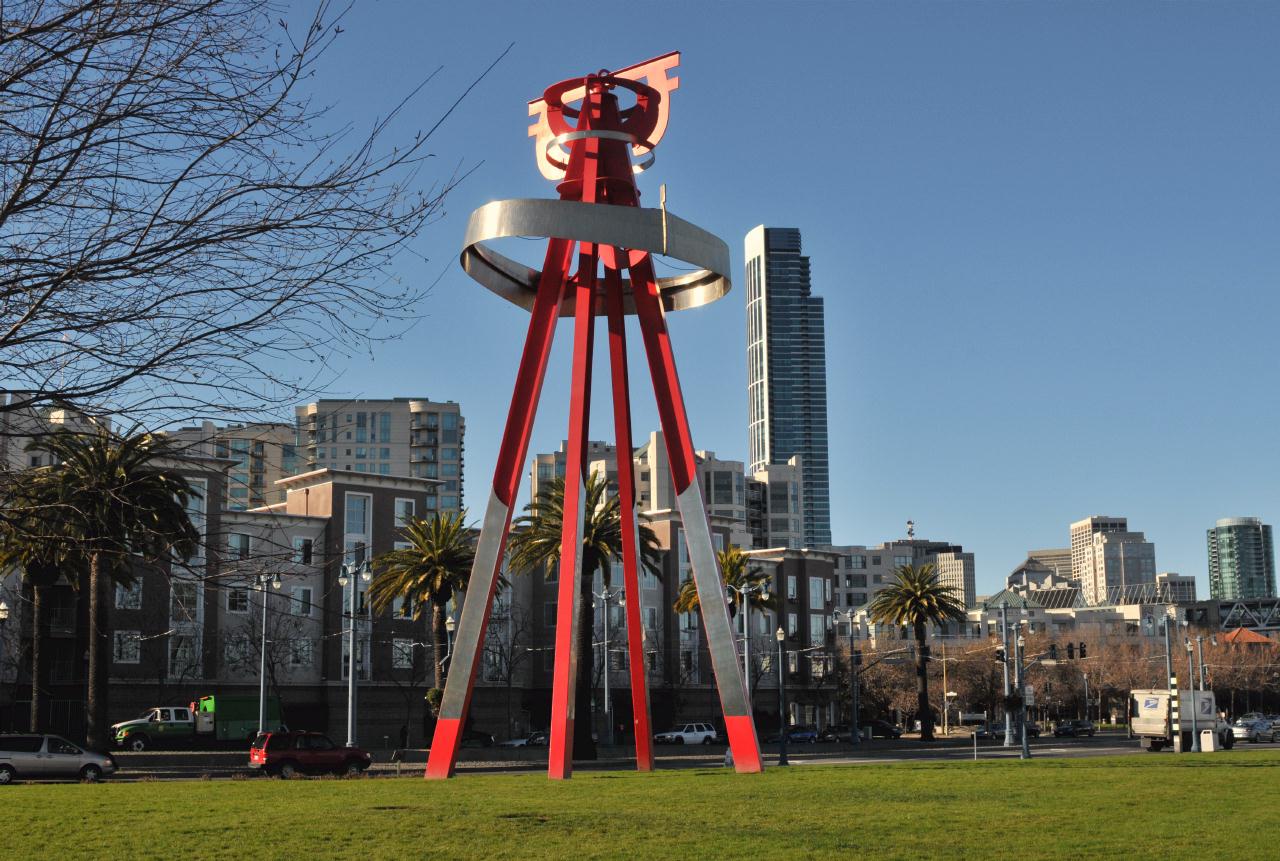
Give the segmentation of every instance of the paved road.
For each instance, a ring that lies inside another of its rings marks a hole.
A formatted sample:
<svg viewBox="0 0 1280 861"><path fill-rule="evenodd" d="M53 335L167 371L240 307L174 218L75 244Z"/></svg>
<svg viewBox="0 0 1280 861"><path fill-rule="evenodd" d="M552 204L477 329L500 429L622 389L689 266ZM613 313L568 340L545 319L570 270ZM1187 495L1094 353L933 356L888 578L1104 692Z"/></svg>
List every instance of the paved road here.
<svg viewBox="0 0 1280 861"><path fill-rule="evenodd" d="M849 743L788 745L789 762L797 766L817 764L867 764L910 761L973 761L974 749L971 739L954 738L925 743L912 739L892 741L877 740L856 751ZM113 780L219 779L256 773L247 767L247 754L233 751L152 751L141 753L116 753L121 770ZM1103 733L1093 738L1054 738L1048 736L1030 741L1032 757L1073 758L1122 755L1140 753L1139 741L1127 739L1123 733ZM458 770L465 773L520 772L546 772L545 755L508 753L495 749L463 753L476 757L459 762ZM689 748L662 746L656 750L659 769L724 767L724 748L720 746ZM377 753L369 774L382 777L422 775L423 762L407 762L399 767L390 762L389 752ZM598 762L576 764L578 770L612 770L632 768L633 761L624 748L606 749ZM1015 759L1021 754L1018 746L1005 748L1001 739L978 742L978 760ZM1234 750L1280 749L1280 744L1238 744ZM764 746L766 766L776 763L777 745Z"/></svg>

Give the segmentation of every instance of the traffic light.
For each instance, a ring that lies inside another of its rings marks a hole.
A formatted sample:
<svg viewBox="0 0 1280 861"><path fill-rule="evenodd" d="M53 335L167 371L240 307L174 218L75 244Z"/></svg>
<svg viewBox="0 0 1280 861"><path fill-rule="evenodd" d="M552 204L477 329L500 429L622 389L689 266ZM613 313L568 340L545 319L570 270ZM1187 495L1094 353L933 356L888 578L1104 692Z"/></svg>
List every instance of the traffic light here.
<svg viewBox="0 0 1280 861"><path fill-rule="evenodd" d="M995 654L997 661L1003 663L1006 661L1006 653L1004 647L997 647Z"/></svg>
<svg viewBox="0 0 1280 861"><path fill-rule="evenodd" d="M862 666L862 654L861 650L854 650L854 660L853 662L855 666Z"/></svg>
<svg viewBox="0 0 1280 861"><path fill-rule="evenodd" d="M1082 659L1086 657L1086 642L1080 641L1078 648L1078 653L1080 658Z"/></svg>
<svg viewBox="0 0 1280 861"><path fill-rule="evenodd" d="M1067 643L1067 658L1072 661L1075 657L1075 647L1074 643Z"/></svg>
<svg viewBox="0 0 1280 861"><path fill-rule="evenodd" d="M1049 658L1052 660L1058 660L1058 648L1056 643L1054 644L1050 644L1049 649Z"/></svg>

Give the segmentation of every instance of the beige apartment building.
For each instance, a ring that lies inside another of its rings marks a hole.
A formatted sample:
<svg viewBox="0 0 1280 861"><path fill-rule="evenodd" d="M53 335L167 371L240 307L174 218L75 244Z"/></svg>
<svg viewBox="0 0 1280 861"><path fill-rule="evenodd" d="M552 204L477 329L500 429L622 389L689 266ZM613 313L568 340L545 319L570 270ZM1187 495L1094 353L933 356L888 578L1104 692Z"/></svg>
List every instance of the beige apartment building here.
<svg viewBox="0 0 1280 861"><path fill-rule="evenodd" d="M465 422L459 404L452 401L438 402L423 398L394 398L390 399L322 400L295 408L300 472L325 468L389 476L402 476L440 480L427 491L425 517L436 511L460 511L463 491Z"/></svg>
<svg viewBox="0 0 1280 861"><path fill-rule="evenodd" d="M199 427L182 428L169 434L177 446L190 456L209 457L232 461L227 474L225 508L230 511L249 509L284 502L284 490L276 486L276 482L295 473L298 466L295 428L287 423L256 423L219 426L207 421Z"/></svg>

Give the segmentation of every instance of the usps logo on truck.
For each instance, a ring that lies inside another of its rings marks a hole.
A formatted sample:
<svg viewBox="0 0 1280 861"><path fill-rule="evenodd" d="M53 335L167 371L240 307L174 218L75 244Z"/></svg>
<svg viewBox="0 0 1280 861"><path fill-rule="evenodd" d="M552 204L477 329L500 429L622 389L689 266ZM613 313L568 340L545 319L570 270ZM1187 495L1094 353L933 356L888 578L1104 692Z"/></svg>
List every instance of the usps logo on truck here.
<svg viewBox="0 0 1280 861"><path fill-rule="evenodd" d="M1142 708L1144 711L1157 709L1159 706L1159 699L1155 697L1144 698Z"/></svg>
<svg viewBox="0 0 1280 861"><path fill-rule="evenodd" d="M1212 700L1205 698L1201 698L1199 701L1199 710L1202 716L1211 716L1213 712L1213 706L1214 704Z"/></svg>

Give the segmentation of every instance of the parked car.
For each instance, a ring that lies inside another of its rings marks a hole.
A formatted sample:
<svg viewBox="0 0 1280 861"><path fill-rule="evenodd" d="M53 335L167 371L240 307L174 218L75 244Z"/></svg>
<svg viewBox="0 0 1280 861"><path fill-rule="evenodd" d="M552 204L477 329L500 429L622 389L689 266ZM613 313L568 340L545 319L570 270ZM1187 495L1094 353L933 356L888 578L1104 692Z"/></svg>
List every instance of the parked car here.
<svg viewBox="0 0 1280 861"><path fill-rule="evenodd" d="M545 732L536 732L527 736L509 739L498 744L498 746L504 748L540 747L544 747L548 745L548 734Z"/></svg>
<svg viewBox="0 0 1280 861"><path fill-rule="evenodd" d="M1242 718L1232 726L1232 733L1235 740L1240 741L1247 741L1251 743L1258 743L1264 740L1273 742L1280 738L1280 726L1265 719L1246 720Z"/></svg>
<svg viewBox="0 0 1280 861"><path fill-rule="evenodd" d="M351 775L359 774L368 768L372 761L371 754L357 747L338 746L325 735L312 732L282 731L261 733L253 740L249 758L250 767L259 769L264 774L288 778L298 774L310 774L328 772Z"/></svg>
<svg viewBox="0 0 1280 861"><path fill-rule="evenodd" d="M9 784L19 779L72 779L94 782L118 770L112 755L88 751L56 735L32 734L0 734L0 785Z"/></svg>
<svg viewBox="0 0 1280 861"><path fill-rule="evenodd" d="M900 738L904 731L900 728L883 720L877 720L865 721L862 726L864 730L869 729L872 738L882 738L895 739Z"/></svg>
<svg viewBox="0 0 1280 861"><path fill-rule="evenodd" d="M715 729L710 723L689 723L664 732L656 734L654 739L657 744L700 744L709 745L714 743L717 734Z"/></svg>
<svg viewBox="0 0 1280 861"><path fill-rule="evenodd" d="M821 731L818 736L818 741L825 742L848 741L850 737L850 729L849 725L837 724L828 726Z"/></svg>
<svg viewBox="0 0 1280 861"><path fill-rule="evenodd" d="M1069 720L1059 722L1055 727L1053 733L1054 737L1067 737L1094 736L1096 732L1096 725L1091 720Z"/></svg>

